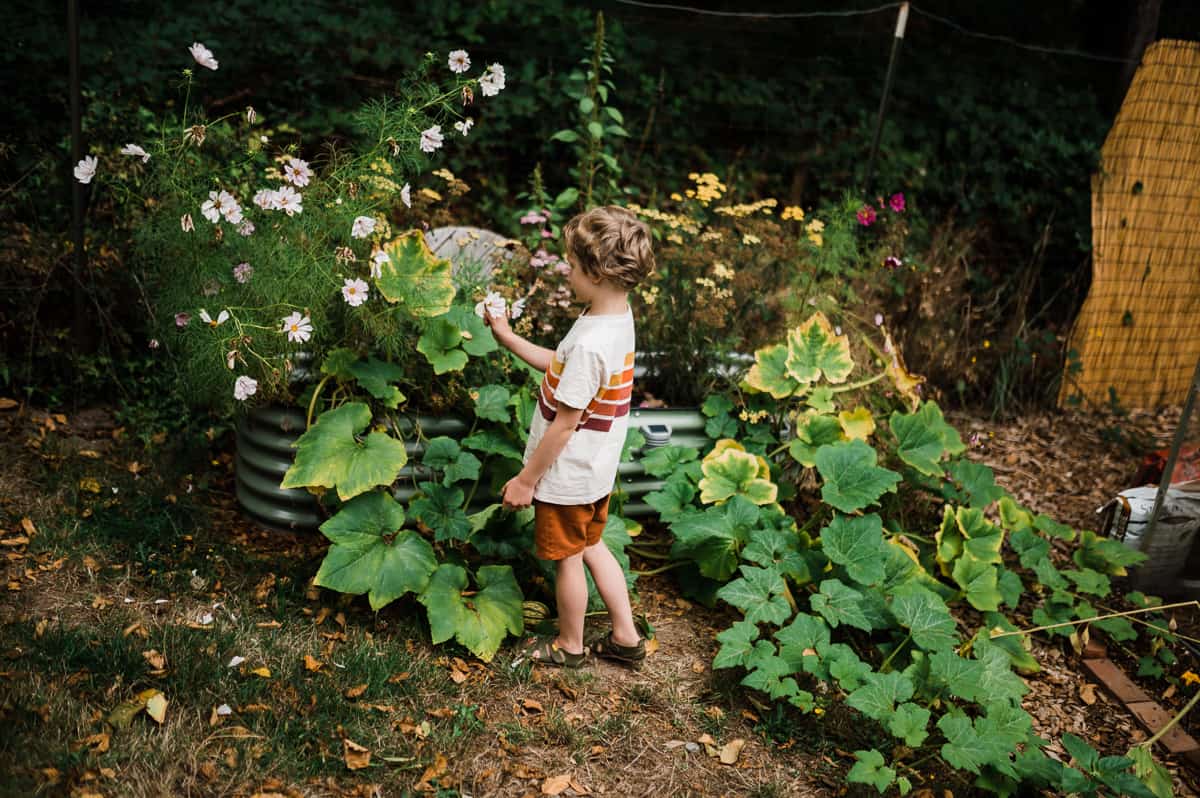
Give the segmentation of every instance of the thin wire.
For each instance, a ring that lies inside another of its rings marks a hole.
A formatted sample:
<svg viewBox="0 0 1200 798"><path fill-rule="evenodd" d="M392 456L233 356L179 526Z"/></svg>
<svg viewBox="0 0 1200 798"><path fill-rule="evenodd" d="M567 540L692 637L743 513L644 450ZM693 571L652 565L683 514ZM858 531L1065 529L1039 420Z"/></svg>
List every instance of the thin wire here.
<svg viewBox="0 0 1200 798"><path fill-rule="evenodd" d="M1078 57L1101 61L1121 63L1132 63L1133 59L1099 55L1076 50L1062 49L1024 43L1009 37L993 34L981 33L969 30L950 19L925 11L915 5L910 5L911 10L917 14L931 19L946 25L965 35L1006 43L1024 49L1040 52Z"/></svg>
<svg viewBox="0 0 1200 798"><path fill-rule="evenodd" d="M790 19L863 16L897 8L902 4L895 2L869 9L841 11L785 12L737 12L712 10L676 4L648 2L644 0L615 0L621 4L651 9L682 11L700 15L757 19ZM910 9L917 14L948 26L964 35L1005 43L1023 49L1050 54L1063 55L1113 63L1133 63L1135 59L1101 55L1077 50L1057 48L1025 43L1007 36L983 33L970 30L948 18L926 11L910 2Z"/></svg>
<svg viewBox="0 0 1200 798"><path fill-rule="evenodd" d="M866 15L897 8L903 3L894 2L870 9L843 11L785 12L780 13L719 11L674 4L646 2L642 0L615 0L621 4L659 10L667 10L684 11L696 14L725 17L737 17L763 19L789 19L831 17L846 17Z"/></svg>

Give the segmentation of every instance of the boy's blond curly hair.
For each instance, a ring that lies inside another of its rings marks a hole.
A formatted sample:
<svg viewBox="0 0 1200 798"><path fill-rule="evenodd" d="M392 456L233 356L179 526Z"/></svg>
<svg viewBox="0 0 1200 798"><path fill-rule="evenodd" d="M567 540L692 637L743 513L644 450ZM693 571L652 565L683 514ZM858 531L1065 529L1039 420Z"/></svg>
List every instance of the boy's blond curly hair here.
<svg viewBox="0 0 1200 798"><path fill-rule="evenodd" d="M655 261L651 245L651 232L647 225L626 209L618 206L608 205L593 208L570 219L564 227L566 251L588 276L607 279L627 290L634 288L655 269Z"/></svg>

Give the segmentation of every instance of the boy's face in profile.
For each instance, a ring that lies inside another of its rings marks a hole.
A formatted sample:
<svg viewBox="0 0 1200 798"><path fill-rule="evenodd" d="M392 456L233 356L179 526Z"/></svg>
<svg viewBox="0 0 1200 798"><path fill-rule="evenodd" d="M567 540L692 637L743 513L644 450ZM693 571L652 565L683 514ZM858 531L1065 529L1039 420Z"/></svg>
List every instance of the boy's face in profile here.
<svg viewBox="0 0 1200 798"><path fill-rule="evenodd" d="M571 268L567 276L568 283L577 301L581 303L588 303L592 301L597 286L574 260L573 256L567 253L567 261Z"/></svg>

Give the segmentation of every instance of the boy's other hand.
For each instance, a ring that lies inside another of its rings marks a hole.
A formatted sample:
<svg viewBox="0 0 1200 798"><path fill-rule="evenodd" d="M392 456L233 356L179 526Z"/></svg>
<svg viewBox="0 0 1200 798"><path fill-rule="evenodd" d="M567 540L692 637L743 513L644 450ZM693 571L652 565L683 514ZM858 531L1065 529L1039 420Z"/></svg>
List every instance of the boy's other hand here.
<svg viewBox="0 0 1200 798"><path fill-rule="evenodd" d="M534 485L526 483L519 475L506 482L501 491L502 504L506 508L515 510L530 506L533 499Z"/></svg>
<svg viewBox="0 0 1200 798"><path fill-rule="evenodd" d="M512 332L508 317L507 310L504 314L495 316L486 310L483 314L483 320L492 330L494 335L498 341L502 341Z"/></svg>

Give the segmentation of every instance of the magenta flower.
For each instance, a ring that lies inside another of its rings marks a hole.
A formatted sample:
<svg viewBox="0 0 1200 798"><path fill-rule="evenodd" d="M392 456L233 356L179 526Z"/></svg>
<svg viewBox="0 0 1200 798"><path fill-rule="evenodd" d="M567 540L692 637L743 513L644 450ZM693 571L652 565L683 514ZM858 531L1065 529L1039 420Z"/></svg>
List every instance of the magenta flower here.
<svg viewBox="0 0 1200 798"><path fill-rule="evenodd" d="M869 226L875 222L877 217L877 213L873 207L869 205L863 205L856 214L857 221L864 227Z"/></svg>
<svg viewBox="0 0 1200 798"><path fill-rule="evenodd" d="M520 217L519 223L523 225L539 225L544 224L547 220L547 218L541 214L535 212L531 212Z"/></svg>
<svg viewBox="0 0 1200 798"><path fill-rule="evenodd" d="M175 322L178 328L186 327L189 323L191 317L189 313L185 312L180 312L175 314Z"/></svg>
<svg viewBox="0 0 1200 798"><path fill-rule="evenodd" d="M903 193L896 193L891 196L889 200L889 206L893 212L900 213L904 212L906 208L905 199Z"/></svg>
<svg viewBox="0 0 1200 798"><path fill-rule="evenodd" d="M236 265L233 269L233 275L235 280L240 284L248 282L254 271L253 267L248 262L244 262Z"/></svg>
<svg viewBox="0 0 1200 798"><path fill-rule="evenodd" d="M901 259L895 256L887 256L883 262L883 266L891 270L898 268L903 265Z"/></svg>

